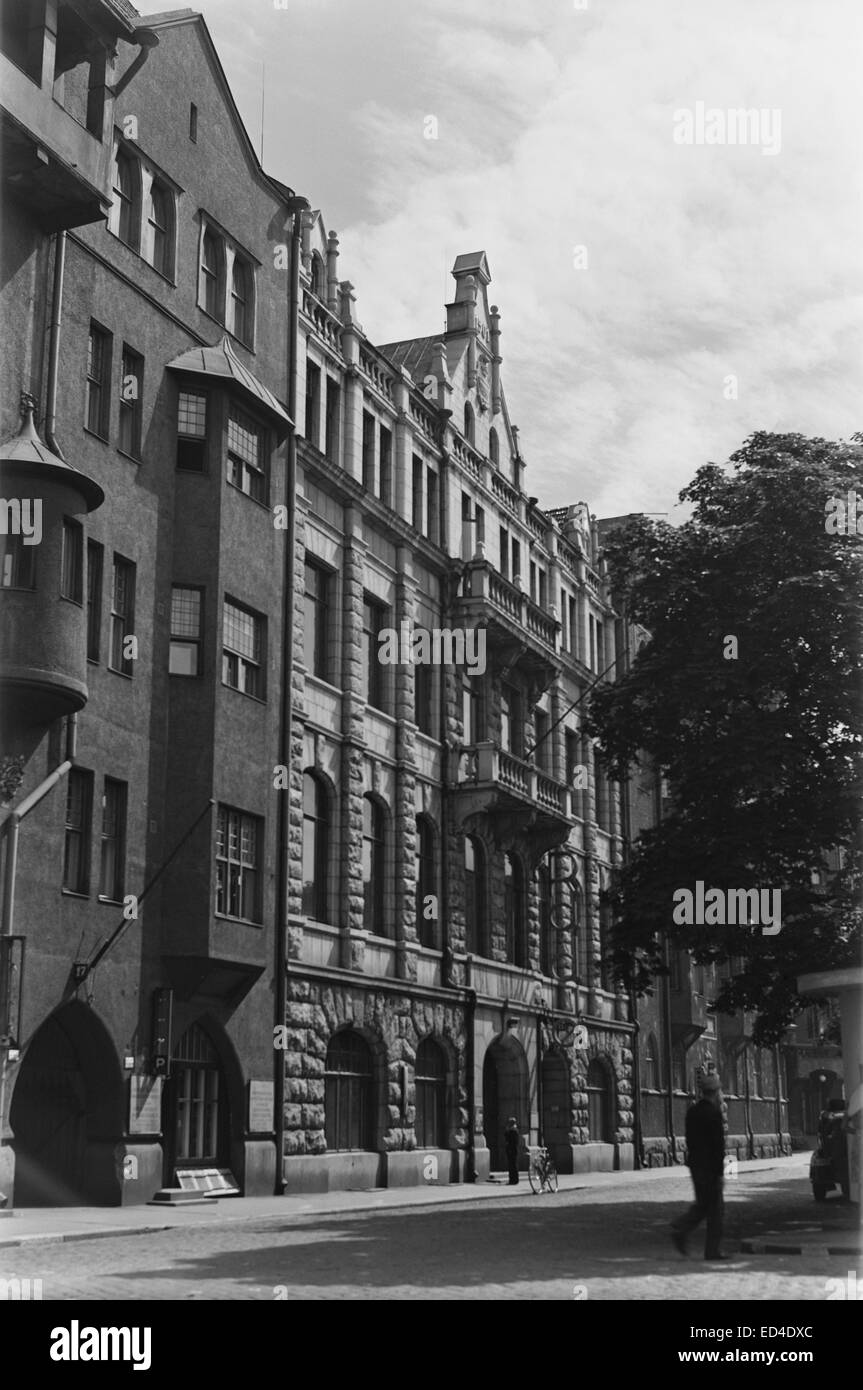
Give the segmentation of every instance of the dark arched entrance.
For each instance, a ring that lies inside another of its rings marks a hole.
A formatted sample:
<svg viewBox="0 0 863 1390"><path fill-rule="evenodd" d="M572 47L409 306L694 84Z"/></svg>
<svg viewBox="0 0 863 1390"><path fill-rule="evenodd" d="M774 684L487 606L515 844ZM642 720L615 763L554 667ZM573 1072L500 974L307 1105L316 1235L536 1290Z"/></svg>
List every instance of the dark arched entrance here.
<svg viewBox="0 0 863 1390"><path fill-rule="evenodd" d="M545 1054L542 1061L541 1072L542 1107L542 1138L558 1166L562 1157L569 1157L570 1107L570 1085L569 1070L564 1056L555 1048Z"/></svg>
<svg viewBox="0 0 863 1390"><path fill-rule="evenodd" d="M121 1203L121 1181L115 1147L123 1138L124 1086L118 1059L107 1030L90 1007L75 1001L60 1008L41 1025L27 1048L13 1094L10 1115L16 1159L14 1200L17 1206L112 1205Z"/></svg>
<svg viewBox="0 0 863 1390"><path fill-rule="evenodd" d="M165 1181L168 1186L178 1186L177 1172L208 1168L229 1168L231 1161L231 1113L227 1077L215 1044L208 1030L199 1023L193 1023L181 1036L172 1056L171 1075L165 1086L163 1100L163 1125L165 1141Z"/></svg>
<svg viewBox="0 0 863 1390"><path fill-rule="evenodd" d="M497 1038L488 1046L483 1065L483 1095L484 1131L490 1154L491 1170L503 1171L506 1167L504 1147L504 1130L509 1116L515 1116L521 1134L528 1133L530 1124L528 1067L526 1055L520 1041L512 1033Z"/></svg>

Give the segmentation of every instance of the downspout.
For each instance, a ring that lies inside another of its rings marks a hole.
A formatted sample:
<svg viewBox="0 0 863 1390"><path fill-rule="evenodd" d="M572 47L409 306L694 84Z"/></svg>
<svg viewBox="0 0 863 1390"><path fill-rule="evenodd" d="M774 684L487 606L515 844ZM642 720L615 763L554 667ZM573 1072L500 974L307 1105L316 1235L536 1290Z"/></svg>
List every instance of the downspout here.
<svg viewBox="0 0 863 1390"><path fill-rule="evenodd" d="M305 198L297 196L287 199L287 209L292 217L291 244L288 286L287 398L288 427L285 489L287 523L283 561L282 608L282 658L279 761L289 772L289 787L279 795L277 821L277 888L275 958L276 1026L284 1026L286 1017L288 956L286 938L288 927L288 842L290 814L292 756L294 600L294 555L296 543L296 440L297 346L299 326L299 272L302 211L310 206ZM276 1154L275 1194L282 1195L285 1189L284 1154L285 1059L282 1051L274 1047L274 1119Z"/></svg>
<svg viewBox="0 0 863 1390"><path fill-rule="evenodd" d="M145 64L152 48L158 46L159 38L155 32L146 28L137 28L134 33L132 41L139 45L139 51L130 66L119 80L110 90L114 100L120 95Z"/></svg>
<svg viewBox="0 0 863 1390"><path fill-rule="evenodd" d="M743 1050L742 1056L743 1060L745 1085L744 1096L745 1125L747 1137L747 1158L751 1159L755 1157L754 1135L751 1126L750 1091L749 1044L747 1043Z"/></svg>
<svg viewBox="0 0 863 1390"><path fill-rule="evenodd" d="M44 431L46 443L59 458L65 458L56 439L57 391L60 337L65 270L66 240L66 231L59 231L55 238L55 249L51 317L49 333L49 350L45 424Z"/></svg>
<svg viewBox="0 0 863 1390"><path fill-rule="evenodd" d="M673 1042L671 1022L671 1003L670 952L668 938L663 936L663 963L665 970L662 979L662 1004L665 1045L664 1049L666 1062L665 1090L666 1108L666 1128L670 1146L670 1162L673 1166L677 1162L676 1139L674 1125L673 1090L674 1063L673 1058Z"/></svg>

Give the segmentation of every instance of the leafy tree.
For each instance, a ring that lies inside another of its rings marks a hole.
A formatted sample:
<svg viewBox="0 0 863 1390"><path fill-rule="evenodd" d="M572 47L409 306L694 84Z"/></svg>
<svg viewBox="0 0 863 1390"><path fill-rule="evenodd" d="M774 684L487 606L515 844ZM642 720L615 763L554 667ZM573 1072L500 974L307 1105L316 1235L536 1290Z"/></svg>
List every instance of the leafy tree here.
<svg viewBox="0 0 863 1390"><path fill-rule="evenodd" d="M618 980L645 993L662 967L661 934L702 962L728 963L716 1008L757 1010L756 1041L774 1041L807 1003L796 991L798 975L859 961L863 794L863 538L850 515L846 534L836 533L837 499L859 492L863 512L863 450L856 435L851 443L757 432L722 466L707 464L679 497L692 505L691 519L677 527L640 516L605 539L612 589L630 620L643 625L652 636L622 678L592 694L587 722L615 776L646 760L664 771L670 795L662 820L637 840L612 897L615 913L611 958ZM770 936L754 925L682 925L672 922L674 892L702 880L706 889L781 889L781 931Z"/></svg>

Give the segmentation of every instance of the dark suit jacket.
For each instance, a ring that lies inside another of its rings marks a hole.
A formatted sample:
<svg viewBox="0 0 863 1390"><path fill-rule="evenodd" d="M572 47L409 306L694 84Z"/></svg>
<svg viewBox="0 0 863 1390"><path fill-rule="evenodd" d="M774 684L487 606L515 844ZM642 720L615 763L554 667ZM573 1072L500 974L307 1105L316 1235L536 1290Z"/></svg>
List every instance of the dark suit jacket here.
<svg viewBox="0 0 863 1390"><path fill-rule="evenodd" d="M722 1112L707 1099L703 1099L690 1107L687 1113L685 1127L688 1165L692 1171L696 1170L716 1176L722 1176L724 1156L724 1137Z"/></svg>

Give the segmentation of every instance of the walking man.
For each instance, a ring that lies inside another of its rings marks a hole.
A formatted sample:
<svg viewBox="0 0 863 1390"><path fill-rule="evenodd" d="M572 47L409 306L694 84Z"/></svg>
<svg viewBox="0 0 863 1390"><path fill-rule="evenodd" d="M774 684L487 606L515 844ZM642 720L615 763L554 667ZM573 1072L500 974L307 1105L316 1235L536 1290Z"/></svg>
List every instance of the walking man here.
<svg viewBox="0 0 863 1390"><path fill-rule="evenodd" d="M687 1237L702 1221L706 1220L705 1260L713 1262L728 1259L720 1250L723 1220L723 1185L724 1141L721 1085L716 1073L707 1073L700 1078L701 1099L688 1110L685 1124L687 1159L694 1187L695 1201L686 1213L672 1222L672 1241L681 1255L687 1256Z"/></svg>

